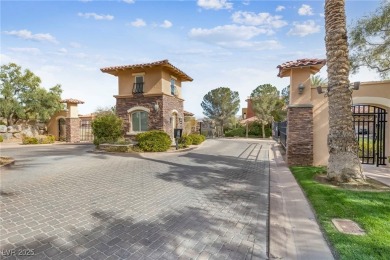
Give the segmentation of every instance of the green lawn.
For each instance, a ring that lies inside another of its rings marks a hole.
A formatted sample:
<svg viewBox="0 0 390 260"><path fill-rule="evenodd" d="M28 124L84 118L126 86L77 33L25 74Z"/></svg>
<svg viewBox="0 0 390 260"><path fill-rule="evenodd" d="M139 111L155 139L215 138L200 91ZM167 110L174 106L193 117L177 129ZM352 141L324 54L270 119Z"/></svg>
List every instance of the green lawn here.
<svg viewBox="0 0 390 260"><path fill-rule="evenodd" d="M326 234L333 247L341 259L390 259L390 192L374 192L345 190L321 184L312 179L317 174L324 172L324 168L314 167L291 167L292 172L306 194L316 212L319 222ZM346 235L338 232L331 222L331 218L345 218L350 219L358 223L367 233L365 236Z"/></svg>

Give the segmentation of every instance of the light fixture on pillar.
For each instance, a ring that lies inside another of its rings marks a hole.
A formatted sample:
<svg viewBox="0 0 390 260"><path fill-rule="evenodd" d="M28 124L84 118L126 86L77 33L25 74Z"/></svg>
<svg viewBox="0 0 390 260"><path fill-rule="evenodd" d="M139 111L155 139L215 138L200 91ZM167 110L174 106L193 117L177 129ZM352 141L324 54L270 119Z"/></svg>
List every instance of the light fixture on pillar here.
<svg viewBox="0 0 390 260"><path fill-rule="evenodd" d="M317 93L320 94L324 93L322 89L322 86L317 86L316 89L317 89Z"/></svg>
<svg viewBox="0 0 390 260"><path fill-rule="evenodd" d="M359 90L360 84L360 82L358 81L356 82L354 82L353 87L354 90Z"/></svg>
<svg viewBox="0 0 390 260"><path fill-rule="evenodd" d="M301 94L303 93L305 86L304 87L303 83L300 83L298 86L298 93Z"/></svg>
<svg viewBox="0 0 390 260"><path fill-rule="evenodd" d="M159 104L156 102L155 102L153 107L154 107L155 112L158 112L159 110Z"/></svg>
<svg viewBox="0 0 390 260"><path fill-rule="evenodd" d="M360 83L358 80L356 83L355 81L352 85L352 82L349 86L349 90L353 91L354 90L359 90L360 84Z"/></svg>

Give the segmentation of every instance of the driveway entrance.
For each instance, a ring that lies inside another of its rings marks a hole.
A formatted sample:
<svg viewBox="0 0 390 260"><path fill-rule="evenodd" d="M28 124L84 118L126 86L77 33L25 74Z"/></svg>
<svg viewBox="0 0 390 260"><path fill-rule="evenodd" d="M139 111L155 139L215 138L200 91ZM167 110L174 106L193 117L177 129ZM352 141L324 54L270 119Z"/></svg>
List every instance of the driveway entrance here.
<svg viewBox="0 0 390 260"><path fill-rule="evenodd" d="M15 157L17 161L15 165L1 172L1 251L4 258L12 259L31 254L27 259L217 259L267 259L269 173L268 142L264 141L218 139L206 141L200 148L189 152L148 154L143 156L96 154L86 152L93 147L84 145L27 146L23 149L2 149L2 153Z"/></svg>

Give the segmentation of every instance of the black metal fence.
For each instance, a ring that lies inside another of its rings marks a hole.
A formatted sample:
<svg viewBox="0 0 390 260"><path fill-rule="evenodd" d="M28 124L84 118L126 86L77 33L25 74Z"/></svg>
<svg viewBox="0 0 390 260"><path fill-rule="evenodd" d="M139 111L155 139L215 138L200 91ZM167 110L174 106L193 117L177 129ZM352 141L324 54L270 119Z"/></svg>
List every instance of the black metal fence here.
<svg viewBox="0 0 390 260"><path fill-rule="evenodd" d="M91 121L89 120L81 120L80 123L80 141L86 142L90 142L93 141L93 136L92 132Z"/></svg>
<svg viewBox="0 0 390 260"><path fill-rule="evenodd" d="M273 122L272 127L272 136L274 140L278 142L286 149L287 139L287 121L283 121L285 122Z"/></svg>

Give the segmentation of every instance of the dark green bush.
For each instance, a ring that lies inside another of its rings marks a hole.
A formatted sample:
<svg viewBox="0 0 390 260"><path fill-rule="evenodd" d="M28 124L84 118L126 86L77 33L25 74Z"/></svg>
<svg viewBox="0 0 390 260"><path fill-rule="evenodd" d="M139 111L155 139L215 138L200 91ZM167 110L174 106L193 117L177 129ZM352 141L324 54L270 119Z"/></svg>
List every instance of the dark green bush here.
<svg viewBox="0 0 390 260"><path fill-rule="evenodd" d="M135 138L138 142L138 146L142 151L149 152L162 152L167 151L170 147L172 142L168 134L162 131L154 130L150 131L148 131L143 133L137 134Z"/></svg>
<svg viewBox="0 0 390 260"><path fill-rule="evenodd" d="M123 130L122 123L123 125L122 119L113 114L107 114L102 114L92 121L92 129L94 137L94 145L98 145L102 143L112 143L117 141L122 135Z"/></svg>
<svg viewBox="0 0 390 260"><path fill-rule="evenodd" d="M195 145L201 144L206 139L204 135L196 134L190 134L189 136L192 140L192 144Z"/></svg>
<svg viewBox="0 0 390 260"><path fill-rule="evenodd" d="M225 132L225 136L228 137L233 137L237 136L240 137L244 137L245 135L245 130L246 132L245 128L235 128L237 129L233 129L229 131Z"/></svg>
<svg viewBox="0 0 390 260"><path fill-rule="evenodd" d="M184 136L183 136L179 139L178 144L179 142L179 147L181 148L185 148L191 145L192 145L193 141L191 137L192 136L186 135Z"/></svg>

